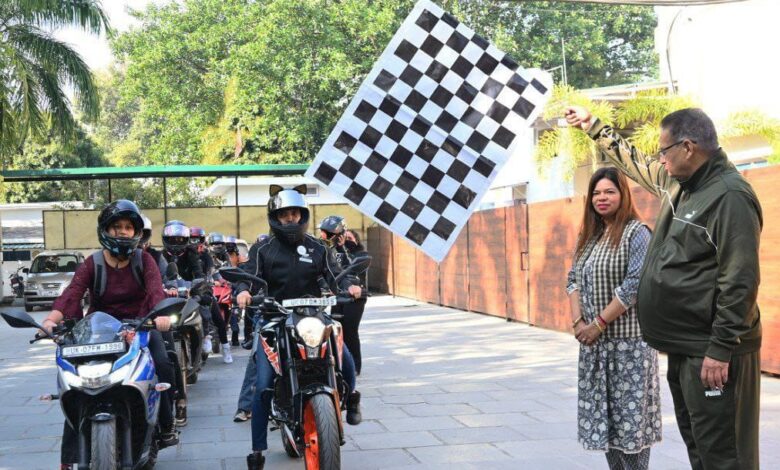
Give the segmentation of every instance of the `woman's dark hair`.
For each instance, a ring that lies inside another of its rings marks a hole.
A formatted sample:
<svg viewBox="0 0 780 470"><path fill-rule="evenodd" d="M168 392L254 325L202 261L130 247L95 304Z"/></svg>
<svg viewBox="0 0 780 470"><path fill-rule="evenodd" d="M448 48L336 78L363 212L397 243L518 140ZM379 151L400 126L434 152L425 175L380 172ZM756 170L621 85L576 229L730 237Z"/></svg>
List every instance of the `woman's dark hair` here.
<svg viewBox="0 0 780 470"><path fill-rule="evenodd" d="M355 240L355 241L358 245L362 245L361 240L359 233L356 231L351 229L347 229L346 232L350 232L353 236Z"/></svg>
<svg viewBox="0 0 780 470"><path fill-rule="evenodd" d="M575 257L580 256L590 240L595 237L597 239L604 235L606 225L603 219L594 209L592 200L595 187L601 179L609 179L617 188L621 197L620 205L615 215L615 219L609 234L609 242L614 248L618 247L626 225L633 219L639 219L632 197L627 178L618 170L612 167L605 167L597 170L592 176L589 183L582 223L579 234Z"/></svg>

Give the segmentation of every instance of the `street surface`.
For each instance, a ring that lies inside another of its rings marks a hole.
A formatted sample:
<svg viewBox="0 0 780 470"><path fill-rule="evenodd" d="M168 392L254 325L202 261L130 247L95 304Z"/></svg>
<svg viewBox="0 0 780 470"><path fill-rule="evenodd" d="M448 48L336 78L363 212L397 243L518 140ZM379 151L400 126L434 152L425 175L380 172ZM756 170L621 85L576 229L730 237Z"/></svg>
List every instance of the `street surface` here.
<svg viewBox="0 0 780 470"><path fill-rule="evenodd" d="M347 443L342 449L343 469L414 469L418 470L489 469L538 469L542 470L607 468L603 453L584 451L576 440L576 380L577 342L569 335L492 317L385 296L371 297L361 327L363 346L363 372L357 381L363 396L363 423L356 427L346 426ZM63 418L58 403L39 402L38 396L56 391L52 343L27 344L33 330L15 330L0 323L0 469L57 469ZM232 365L223 364L220 356L210 358L198 381L190 390L189 423L182 431L180 445L161 451L157 469L245 469L245 456L250 449L250 423L232 423L248 353L239 347ZM763 375L761 406L761 460L765 469L780 461L780 379ZM650 469L688 469L687 457L675 423L671 398L663 376L664 441L652 449ZM288 458L282 448L279 431L270 433L266 469L303 469L303 462ZM47 312L36 311L35 318L42 321ZM662 370L665 375L666 357L661 357Z"/></svg>

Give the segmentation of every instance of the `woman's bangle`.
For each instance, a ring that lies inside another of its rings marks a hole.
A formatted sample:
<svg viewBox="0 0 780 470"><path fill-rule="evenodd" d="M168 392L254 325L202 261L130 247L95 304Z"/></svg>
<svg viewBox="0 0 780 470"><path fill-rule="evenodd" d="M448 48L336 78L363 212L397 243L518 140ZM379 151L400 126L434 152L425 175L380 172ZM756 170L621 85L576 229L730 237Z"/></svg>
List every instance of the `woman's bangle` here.
<svg viewBox="0 0 780 470"><path fill-rule="evenodd" d="M598 330L602 333L605 331L605 328L601 326L600 322L595 318L594 319L591 324L596 326Z"/></svg>
<svg viewBox="0 0 780 470"><path fill-rule="evenodd" d="M572 328L575 328L583 319L582 315L580 315L572 324Z"/></svg>
<svg viewBox="0 0 780 470"><path fill-rule="evenodd" d="M598 313L596 317L597 320L602 327L605 328L607 327L607 323L605 319L601 316L601 313Z"/></svg>

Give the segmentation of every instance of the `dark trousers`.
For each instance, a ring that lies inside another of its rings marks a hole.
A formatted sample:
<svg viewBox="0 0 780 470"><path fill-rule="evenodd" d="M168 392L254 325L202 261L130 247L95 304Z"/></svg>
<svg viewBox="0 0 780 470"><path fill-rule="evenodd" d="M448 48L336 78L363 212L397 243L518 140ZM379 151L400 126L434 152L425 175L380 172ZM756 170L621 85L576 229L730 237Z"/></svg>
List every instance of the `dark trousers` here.
<svg viewBox="0 0 780 470"><path fill-rule="evenodd" d="M359 334L359 327L364 311L366 303L366 299L359 299L352 303L343 304L341 311L343 315L342 323L344 335L344 341L352 354L355 364L357 374L360 374L362 367L362 361L361 346Z"/></svg>
<svg viewBox="0 0 780 470"><path fill-rule="evenodd" d="M162 334L156 330L150 330L148 347L154 363L159 382L164 382L175 385L175 378L174 367L167 353ZM78 461L78 432L65 421L61 446L61 463L73 463ZM170 389L161 394L159 410L159 424L163 430L170 429L173 425L172 400L172 390Z"/></svg>
<svg viewBox="0 0 780 470"><path fill-rule="evenodd" d="M729 365L728 380L720 397L705 397L705 388L701 381L700 376L703 358L669 354L668 359L668 371L667 376L673 399L678 426L688 451L692 470L750 470L759 468L759 412L760 390L760 351L733 356Z"/></svg>
<svg viewBox="0 0 780 470"><path fill-rule="evenodd" d="M225 344L228 342L227 337L227 328L225 320L222 315L220 308L215 298L210 307L211 319L216 327L220 344Z"/></svg>

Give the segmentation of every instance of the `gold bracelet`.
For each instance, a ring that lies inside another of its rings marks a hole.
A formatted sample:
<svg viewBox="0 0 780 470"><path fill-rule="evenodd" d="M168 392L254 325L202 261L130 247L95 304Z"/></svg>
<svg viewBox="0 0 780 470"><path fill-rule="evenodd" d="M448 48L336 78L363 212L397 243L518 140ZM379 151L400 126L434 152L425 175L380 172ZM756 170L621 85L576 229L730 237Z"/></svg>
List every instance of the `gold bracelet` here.
<svg viewBox="0 0 780 470"><path fill-rule="evenodd" d="M572 326L572 328L575 328L579 322L583 321L583 318L581 314L573 323Z"/></svg>
<svg viewBox="0 0 780 470"><path fill-rule="evenodd" d="M606 330L600 324L597 319L593 318L595 319L591 322L591 324L596 326L601 333L602 333Z"/></svg>

